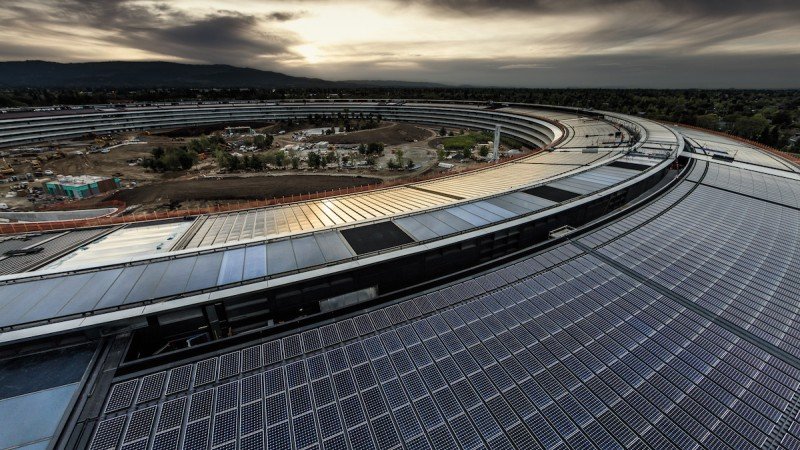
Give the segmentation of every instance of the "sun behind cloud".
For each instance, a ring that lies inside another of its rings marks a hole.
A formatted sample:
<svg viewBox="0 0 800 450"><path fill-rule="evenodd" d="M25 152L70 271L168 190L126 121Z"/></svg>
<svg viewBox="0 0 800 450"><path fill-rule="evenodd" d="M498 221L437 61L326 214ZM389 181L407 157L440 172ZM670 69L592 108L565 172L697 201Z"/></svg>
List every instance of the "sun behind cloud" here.
<svg viewBox="0 0 800 450"><path fill-rule="evenodd" d="M437 82L451 84L540 87L610 87L623 85L641 87L682 87L686 72L692 73L692 87L793 87L800 78L800 2L780 0L741 2L646 0L592 0L528 1L481 0L447 1L419 0L289 0L176 0L168 2L146 0L5 0L0 3L0 60L41 59L63 62L97 60L159 60L192 63L221 63L340 80L365 78ZM749 72L761 66L758 77Z"/></svg>

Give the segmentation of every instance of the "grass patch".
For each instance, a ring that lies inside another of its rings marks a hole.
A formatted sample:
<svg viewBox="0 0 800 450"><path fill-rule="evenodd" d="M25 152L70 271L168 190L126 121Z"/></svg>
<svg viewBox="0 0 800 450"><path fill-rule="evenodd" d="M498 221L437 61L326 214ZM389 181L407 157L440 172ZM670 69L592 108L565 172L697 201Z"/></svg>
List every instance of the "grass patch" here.
<svg viewBox="0 0 800 450"><path fill-rule="evenodd" d="M489 142L492 138L489 134L483 133L470 133L468 134L444 138L442 141L445 150L461 150L471 148L477 144L481 144Z"/></svg>

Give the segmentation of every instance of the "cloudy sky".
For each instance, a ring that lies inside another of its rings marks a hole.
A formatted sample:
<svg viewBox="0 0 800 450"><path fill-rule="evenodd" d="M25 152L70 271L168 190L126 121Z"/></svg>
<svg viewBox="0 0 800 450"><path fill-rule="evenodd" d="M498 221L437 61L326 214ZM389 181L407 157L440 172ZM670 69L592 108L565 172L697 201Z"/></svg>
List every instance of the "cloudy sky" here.
<svg viewBox="0 0 800 450"><path fill-rule="evenodd" d="M496 86L556 87L800 87L800 0L298 0L1 0L0 5L0 60L38 59L65 62L120 60L157 60L196 63L222 63L335 80L356 79L385 79Z"/></svg>

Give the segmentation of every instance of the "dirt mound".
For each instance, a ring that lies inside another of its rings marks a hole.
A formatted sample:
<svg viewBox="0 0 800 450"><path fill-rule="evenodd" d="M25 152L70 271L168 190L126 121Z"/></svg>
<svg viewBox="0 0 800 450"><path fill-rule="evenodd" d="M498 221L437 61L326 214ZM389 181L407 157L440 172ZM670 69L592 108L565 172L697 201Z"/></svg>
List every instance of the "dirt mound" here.
<svg viewBox="0 0 800 450"><path fill-rule="evenodd" d="M338 135L322 136L315 136L309 140L314 142L325 141L334 144L367 144L373 142L381 142L387 145L397 145L410 142L425 140L433 135L431 131L409 124L400 123L384 127L370 130L365 130Z"/></svg>
<svg viewBox="0 0 800 450"><path fill-rule="evenodd" d="M379 183L379 179L360 177L317 175L283 175L277 176L209 178L193 180L173 181L121 190L108 199L122 201L129 205L138 204L168 203L192 201L252 200L294 195Z"/></svg>

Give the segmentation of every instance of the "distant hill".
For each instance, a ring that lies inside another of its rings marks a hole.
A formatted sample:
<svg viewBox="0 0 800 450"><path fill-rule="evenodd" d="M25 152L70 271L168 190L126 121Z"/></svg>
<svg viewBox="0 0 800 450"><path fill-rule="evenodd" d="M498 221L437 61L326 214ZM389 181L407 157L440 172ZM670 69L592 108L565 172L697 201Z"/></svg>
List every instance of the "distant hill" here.
<svg viewBox="0 0 800 450"><path fill-rule="evenodd" d="M0 62L0 88L74 88L78 89L101 88L276 88L375 87L387 86L400 87L431 87L442 86L437 84L397 81L330 81L314 78L297 77L276 72L222 65L195 65L165 62L115 62L59 63L43 61L15 61L11 62Z"/></svg>
<svg viewBox="0 0 800 450"><path fill-rule="evenodd" d="M409 88L420 88L443 87L452 87L454 86L444 84L424 82L405 81L385 80L345 80L347 81L333 82L339 85L344 85L358 87L386 87Z"/></svg>

